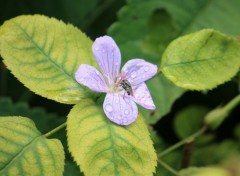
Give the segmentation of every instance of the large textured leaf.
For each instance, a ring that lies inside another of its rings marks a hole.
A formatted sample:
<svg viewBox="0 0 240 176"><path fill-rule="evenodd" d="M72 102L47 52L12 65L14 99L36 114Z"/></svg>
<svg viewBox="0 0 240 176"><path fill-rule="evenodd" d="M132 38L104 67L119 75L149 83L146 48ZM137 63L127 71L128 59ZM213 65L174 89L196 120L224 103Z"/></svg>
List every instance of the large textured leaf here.
<svg viewBox="0 0 240 176"><path fill-rule="evenodd" d="M221 0L196 0L192 1L186 0L137 0L128 0L126 6L122 8L118 14L119 20L109 28L108 32L117 42L121 50L124 61L134 57L143 58L155 64L159 64L162 53L166 46L175 38L187 33L205 28L213 28L228 34L239 35L240 33L240 23L238 23L240 14L239 7L240 9L240 0L231 0L227 1ZM174 102L185 91L181 91L175 86L171 84L171 91L167 91L164 95L165 99L160 103L155 113L161 115L159 116L148 117L154 122L161 118L165 113L161 112L168 112ZM165 91L170 88L168 81L163 81L160 77L158 81L149 82L149 88L153 96L161 98L164 96L159 95L158 87L165 87ZM167 106L164 102L169 102Z"/></svg>
<svg viewBox="0 0 240 176"><path fill-rule="evenodd" d="M91 100L86 99L75 105L68 116L67 125L67 130L69 149L77 163L86 176L101 176L109 175L114 176L125 175L129 176L133 175L144 176L151 176L155 170L156 162L157 158L147 128L141 115L139 115L137 121L130 125L125 127L114 124L108 120L101 109Z"/></svg>
<svg viewBox="0 0 240 176"><path fill-rule="evenodd" d="M163 55L162 59L161 70L163 74L177 85L181 87L189 89L198 90L210 89L229 80L239 71L240 63L240 43L233 38L225 35L219 32L209 29L205 29L179 38L175 40L168 46Z"/></svg>
<svg viewBox="0 0 240 176"><path fill-rule="evenodd" d="M92 42L80 31L71 25L67 25L60 21L56 20L56 19L38 15L32 16L20 16L5 22L0 29L0 55L4 58L4 62L14 75L24 84L33 91L42 96L59 102L71 104L76 103L83 97L89 96L84 88L79 85L74 78L74 74L78 67L81 63L94 64L91 49Z"/></svg>
<svg viewBox="0 0 240 176"><path fill-rule="evenodd" d="M30 119L22 117L16 117L12 116L10 117L0 117L0 175L8 176L19 175L48 175L57 176L62 175L64 166L64 155L63 148L59 140L53 139L46 139L36 128L34 124Z"/></svg>

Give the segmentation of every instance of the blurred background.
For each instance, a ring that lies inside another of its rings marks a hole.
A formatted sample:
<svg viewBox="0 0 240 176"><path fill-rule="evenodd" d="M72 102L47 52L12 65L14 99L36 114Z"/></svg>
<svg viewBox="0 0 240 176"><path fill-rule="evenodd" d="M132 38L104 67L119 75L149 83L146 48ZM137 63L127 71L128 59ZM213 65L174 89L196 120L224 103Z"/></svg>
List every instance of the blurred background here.
<svg viewBox="0 0 240 176"><path fill-rule="evenodd" d="M67 23L70 23L77 27L89 36L92 40L102 35L110 35L115 38L121 50L124 62L129 59L135 56L145 58L156 64L159 64L162 52L169 42L178 37L187 33L205 28L212 28L231 35L240 36L240 0L231 0L227 1L221 0L151 0L147 1L141 0L130 0L128 1L120 0L12 0L0 0L0 26L4 21L20 15L31 14L42 14L50 17L54 17ZM200 92L183 90L174 86L174 85L163 78L158 79L148 83L155 101L159 101L159 112L154 112L154 116L147 111L143 111L147 122L151 127L156 148L158 152L173 144L197 130L202 124L202 118L208 111L220 105L223 105L239 94L240 77L239 73L230 81L210 91ZM1 57L0 64L0 115L20 115L32 118L41 132L45 133L65 121L66 117L72 106L58 103L41 97L28 90L24 85L17 80L4 65ZM236 167L240 166L240 160L229 159L230 164L222 158L228 158L232 154L228 154L229 148L235 152L239 152L240 140L240 105L231 112L231 113L225 122L215 131L209 131L199 141L191 162L192 165L204 166L210 164L220 164L226 162L227 166L235 163ZM66 149L66 139L64 129L52 137L59 137L65 146L66 158L65 172L64 175L80 175L78 167L74 164L70 155ZM165 157L169 164L177 169L180 167L182 150L179 150ZM162 169L160 166L156 175L172 175ZM186 128L185 133L180 131L182 127ZM211 158L205 158L211 154ZM161 92L155 91L159 89Z"/></svg>

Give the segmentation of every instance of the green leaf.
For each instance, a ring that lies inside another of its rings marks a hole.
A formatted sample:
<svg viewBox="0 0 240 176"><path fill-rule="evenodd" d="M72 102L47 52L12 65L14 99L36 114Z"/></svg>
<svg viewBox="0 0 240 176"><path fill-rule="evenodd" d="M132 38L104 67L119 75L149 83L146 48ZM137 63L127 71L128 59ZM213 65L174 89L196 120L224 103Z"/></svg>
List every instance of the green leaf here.
<svg viewBox="0 0 240 176"><path fill-rule="evenodd" d="M226 170L222 168L218 167L205 167L199 168L195 167L191 167L180 171L179 174L181 176L230 176L230 173Z"/></svg>
<svg viewBox="0 0 240 176"><path fill-rule="evenodd" d="M47 98L63 103L70 104L74 104L83 98L90 96L88 90L77 83L74 76L75 73L80 64L84 63L92 65L95 64L91 49L92 41L88 38L79 30L71 25L67 25L53 18L37 15L20 16L5 22L0 29L0 51L1 55L4 59L4 62L11 71L23 84L36 93Z"/></svg>
<svg viewBox="0 0 240 176"><path fill-rule="evenodd" d="M205 113L206 114L209 110L208 108L198 105L193 105L186 107L179 112L177 114L174 120L174 124L175 130L177 134L180 139L184 139L197 131L202 127L204 120Z"/></svg>
<svg viewBox="0 0 240 176"><path fill-rule="evenodd" d="M228 116L230 114L221 107L217 107L219 108L216 108L210 111L206 116L204 120L205 120L205 122L210 128L215 129L219 127Z"/></svg>
<svg viewBox="0 0 240 176"><path fill-rule="evenodd" d="M140 114L137 121L128 126L119 126L109 121L102 111L92 100L87 99L76 105L75 105L68 116L67 125L67 132L69 149L74 159L86 176L105 175L109 175L113 176L122 175L136 175L141 176L152 175L155 170L155 167L157 163L157 157L145 123L143 118Z"/></svg>
<svg viewBox="0 0 240 176"><path fill-rule="evenodd" d="M239 94L230 101L225 105L222 107L218 107L209 112L205 117L205 122L210 128L215 129L219 127L228 116L233 109L238 105L240 104L240 94Z"/></svg>
<svg viewBox="0 0 240 176"><path fill-rule="evenodd" d="M177 85L183 88L194 90L198 90L211 89L229 80L239 71L240 63L240 52L239 54L240 47L240 43L235 39L216 31L209 29L205 29L179 38L175 40L168 46L163 55L162 60L161 66L161 70L165 76Z"/></svg>
<svg viewBox="0 0 240 176"><path fill-rule="evenodd" d="M8 176L17 175L49 175L50 172L52 176L56 175L57 176L62 175L64 167L64 155L63 148L60 141L56 139L46 139L36 128L34 124L30 119L23 117L18 117L10 116L8 117L1 117L0 120L0 175Z"/></svg>

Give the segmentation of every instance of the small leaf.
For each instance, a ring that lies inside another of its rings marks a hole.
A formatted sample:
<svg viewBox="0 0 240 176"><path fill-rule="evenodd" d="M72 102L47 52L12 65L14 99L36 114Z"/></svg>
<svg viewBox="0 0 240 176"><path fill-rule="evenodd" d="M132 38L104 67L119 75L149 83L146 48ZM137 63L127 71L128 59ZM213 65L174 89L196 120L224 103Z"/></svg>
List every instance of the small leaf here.
<svg viewBox="0 0 240 176"><path fill-rule="evenodd" d="M49 175L50 172L52 176L56 175L57 176L62 175L64 167L64 153L62 145L60 141L56 139L46 139L36 128L34 124L30 119L23 117L10 116L8 117L1 117L0 120L0 175L8 176L17 175Z"/></svg>
<svg viewBox="0 0 240 176"><path fill-rule="evenodd" d="M23 84L36 93L47 98L60 102L68 104L72 104L76 103L81 99L89 96L89 91L83 87L79 85L75 79L74 74L81 63L89 64L93 64L93 57L91 49L92 41L88 38L79 30L71 25L67 25L53 18L37 15L32 16L28 15L29 16L20 16L5 22L0 29L0 51L1 55L4 59L4 62L11 71Z"/></svg>
<svg viewBox="0 0 240 176"><path fill-rule="evenodd" d="M219 32L210 29L206 29L198 32L193 33L177 39L172 42L167 48L164 53L162 58L161 69L165 76L178 86L188 89L197 90L211 89L229 80L239 71L240 63L240 54L239 52L240 48L240 44L233 38L227 36Z"/></svg>
<svg viewBox="0 0 240 176"><path fill-rule="evenodd" d="M220 107L219 107L217 108L216 108L211 111L206 115L205 119L204 119L206 124L209 125L210 128L215 129L219 127L228 115L228 112L224 109Z"/></svg>
<svg viewBox="0 0 240 176"><path fill-rule="evenodd" d="M155 170L157 157L151 140L147 128L141 115L140 114L136 122L128 126L119 126L109 121L103 113L103 112L92 100L87 99L83 100L72 109L68 117L67 124L67 130L69 150L79 166L86 176L105 175L117 176L122 175L136 175L141 176L152 175Z"/></svg>
<svg viewBox="0 0 240 176"><path fill-rule="evenodd" d="M179 175L182 176L231 176L229 172L226 170L222 168L218 167L205 167L199 168L195 167L191 167L180 171Z"/></svg>
<svg viewBox="0 0 240 176"><path fill-rule="evenodd" d="M205 117L205 119L204 119L206 124L209 125L210 128L215 129L219 127L222 123L228 116L231 111L238 105L239 105L240 101L240 95L238 95L235 97L225 105L221 107L218 107L209 112Z"/></svg>

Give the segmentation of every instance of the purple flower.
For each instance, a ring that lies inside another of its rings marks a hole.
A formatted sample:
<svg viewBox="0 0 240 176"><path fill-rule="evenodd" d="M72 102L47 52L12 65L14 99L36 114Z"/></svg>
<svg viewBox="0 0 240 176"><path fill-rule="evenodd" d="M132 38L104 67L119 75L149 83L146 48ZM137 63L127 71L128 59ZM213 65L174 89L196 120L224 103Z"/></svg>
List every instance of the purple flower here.
<svg viewBox="0 0 240 176"><path fill-rule="evenodd" d="M120 73L121 58L121 54L119 49L115 42L111 37L107 36L103 36L96 39L92 46L92 50L99 67L100 67L100 72L95 68L89 65L85 64L80 65L75 75L77 81L92 90L98 92L106 92L107 94L104 101L103 108L106 115L110 120L120 125L128 125L135 121L138 115L138 111L136 103L142 106L147 109L156 109L149 91L144 81L145 81L153 77L157 72L157 66L150 63L142 59L134 59L130 60L125 64Z"/></svg>

